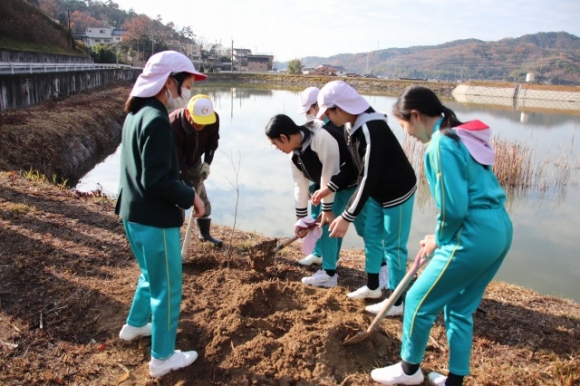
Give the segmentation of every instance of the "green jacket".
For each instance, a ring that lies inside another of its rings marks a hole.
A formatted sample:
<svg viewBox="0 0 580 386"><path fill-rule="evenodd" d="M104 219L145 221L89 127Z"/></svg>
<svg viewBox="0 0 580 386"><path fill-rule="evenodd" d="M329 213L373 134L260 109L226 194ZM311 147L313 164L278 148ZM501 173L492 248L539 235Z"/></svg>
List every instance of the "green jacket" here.
<svg viewBox="0 0 580 386"><path fill-rule="evenodd" d="M194 190L180 181L179 174L179 167L174 139L166 108L158 99L150 97L136 114L131 113L126 117L122 131L120 183L115 213L125 220L145 225L163 228L180 227L183 223L183 217L181 208L185 209L192 206L195 194Z"/></svg>

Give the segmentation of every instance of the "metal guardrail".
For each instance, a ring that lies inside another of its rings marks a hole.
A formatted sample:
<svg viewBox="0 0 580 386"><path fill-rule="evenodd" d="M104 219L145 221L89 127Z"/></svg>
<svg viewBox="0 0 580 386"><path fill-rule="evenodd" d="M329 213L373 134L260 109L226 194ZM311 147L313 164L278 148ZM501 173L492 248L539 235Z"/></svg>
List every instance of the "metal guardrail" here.
<svg viewBox="0 0 580 386"><path fill-rule="evenodd" d="M32 63L10 62L0 62L0 74L48 73L53 72L87 71L88 70L117 69L139 69L139 67L135 67L123 64L108 64L86 63Z"/></svg>

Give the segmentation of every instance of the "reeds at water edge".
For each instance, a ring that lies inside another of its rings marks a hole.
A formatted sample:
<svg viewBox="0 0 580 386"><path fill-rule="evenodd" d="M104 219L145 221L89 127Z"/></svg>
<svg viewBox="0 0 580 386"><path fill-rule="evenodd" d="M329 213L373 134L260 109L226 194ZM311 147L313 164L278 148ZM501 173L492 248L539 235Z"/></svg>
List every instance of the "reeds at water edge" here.
<svg viewBox="0 0 580 386"><path fill-rule="evenodd" d="M575 162L571 144L568 150L565 146L559 146L555 154L541 156L532 147L524 143L507 141L497 136L492 137L491 143L496 152L495 164L493 166L493 170L500 184L506 192L509 207L513 202L532 194L541 200L549 193L553 193L558 201L563 200L566 196L567 187L573 171L580 171L580 155ZM418 191L415 202L419 207L423 207L431 201L424 172L424 163L425 145L406 134L403 140L403 149L416 172L418 180ZM574 140L574 135L568 143L573 144Z"/></svg>

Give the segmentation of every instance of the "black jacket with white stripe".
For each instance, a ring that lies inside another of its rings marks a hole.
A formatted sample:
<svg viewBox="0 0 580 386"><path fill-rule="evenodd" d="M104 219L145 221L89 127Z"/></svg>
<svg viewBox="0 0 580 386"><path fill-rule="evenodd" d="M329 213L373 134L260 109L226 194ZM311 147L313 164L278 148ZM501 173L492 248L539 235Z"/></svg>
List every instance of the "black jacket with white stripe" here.
<svg viewBox="0 0 580 386"><path fill-rule="evenodd" d="M291 153L293 176L295 183L295 205L297 217L305 217L308 213L307 209L309 196L308 186L310 181L323 186L328 186L333 193L322 199L322 211L331 211L334 200L334 193L338 190L356 185L358 177L358 172L352 161L343 132L335 127L323 126L321 121L313 121L305 125L309 130L309 136L303 139L302 148Z"/></svg>
<svg viewBox="0 0 580 386"><path fill-rule="evenodd" d="M346 128L348 135L347 141L353 160L359 172L358 186L342 216L351 223L362 209L368 198L371 197L382 204L383 208L395 207L404 203L414 194L417 188L417 181L415 173L404 152L398 140L388 125L386 114L374 112L360 114L352 127L347 123Z"/></svg>

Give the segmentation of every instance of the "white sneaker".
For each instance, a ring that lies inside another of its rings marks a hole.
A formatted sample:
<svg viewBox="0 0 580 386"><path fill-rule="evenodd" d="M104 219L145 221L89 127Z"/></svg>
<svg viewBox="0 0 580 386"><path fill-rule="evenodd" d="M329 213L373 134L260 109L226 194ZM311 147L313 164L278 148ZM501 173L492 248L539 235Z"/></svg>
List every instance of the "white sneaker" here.
<svg viewBox="0 0 580 386"><path fill-rule="evenodd" d="M404 309L404 302L403 302L399 305L393 305L390 309L386 314L385 316L398 316L403 315ZM381 310L388 300L389 299L386 299L382 301L382 302L371 305L365 307L365 310L370 313L377 315Z"/></svg>
<svg viewBox="0 0 580 386"><path fill-rule="evenodd" d="M190 351L182 352L179 350L175 350L174 354L166 360L154 360L153 357L149 364L150 374L153 377L160 377L170 372L170 371L189 366L191 364L199 357L196 351Z"/></svg>
<svg viewBox="0 0 580 386"><path fill-rule="evenodd" d="M389 266L385 265L383 267L382 265L379 274L379 288L384 289L382 288L387 289L389 277L389 272L388 267Z"/></svg>
<svg viewBox="0 0 580 386"><path fill-rule="evenodd" d="M323 270L319 270L311 276L307 277L303 277L301 280L303 284L311 285L319 287L325 287L329 288L337 286L337 281L338 275L330 276Z"/></svg>
<svg viewBox="0 0 580 386"><path fill-rule="evenodd" d="M314 255L312 253L304 258L298 261L299 264L305 266L309 266L313 264L318 264L318 265L322 264L322 258Z"/></svg>
<svg viewBox="0 0 580 386"><path fill-rule="evenodd" d="M119 338L126 341L130 341L135 339L141 337L151 336L152 330L151 323L147 323L147 324L141 327L136 327L126 324L125 323L119 333Z"/></svg>
<svg viewBox="0 0 580 386"><path fill-rule="evenodd" d="M362 287L353 292L348 293L347 296L351 299L357 299L374 298L378 298L382 296L382 291L380 287L374 290L370 290L366 285Z"/></svg>
<svg viewBox="0 0 580 386"><path fill-rule="evenodd" d="M397 364L382 368L372 370L371 374L371 378L375 381L382 384L389 385L395 385L399 384L404 385L417 385L422 384L424 377L420 367L415 374L411 375L407 375L403 372L402 367L400 362Z"/></svg>
<svg viewBox="0 0 580 386"><path fill-rule="evenodd" d="M445 384L447 377L437 372L432 372L428 374L428 378L430 385L437 386L445 386Z"/></svg>

